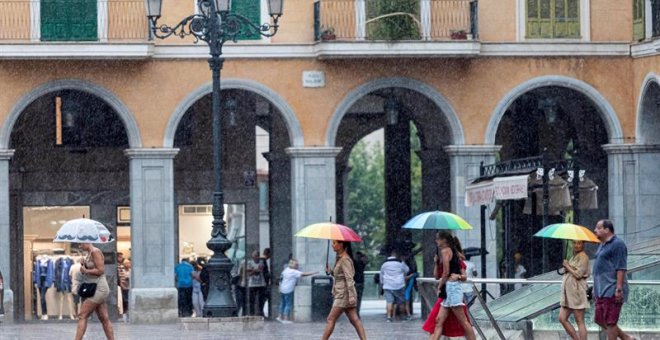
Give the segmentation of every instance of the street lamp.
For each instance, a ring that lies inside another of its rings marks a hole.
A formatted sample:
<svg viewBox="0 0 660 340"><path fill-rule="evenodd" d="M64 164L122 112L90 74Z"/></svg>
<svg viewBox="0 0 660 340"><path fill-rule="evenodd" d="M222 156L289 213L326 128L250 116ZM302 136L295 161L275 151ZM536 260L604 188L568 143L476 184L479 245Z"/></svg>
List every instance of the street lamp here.
<svg viewBox="0 0 660 340"><path fill-rule="evenodd" d="M145 0L151 32L154 37L162 39L175 35L180 37L193 36L197 43L200 39L210 46L209 64L212 71L213 160L215 181L212 212L213 217L211 238L206 244L214 253L208 264L210 280L208 297L203 311L204 317L222 317L235 316L237 308L231 293L230 272L233 265L224 253L233 245L226 238L227 233L223 207L221 127L221 99L220 74L224 61L222 57L222 47L226 41L235 41L240 33L257 33L266 37L273 37L278 31L278 20L282 14L283 0L268 0L269 13L273 23L254 24L242 15L230 12L232 0L197 0L199 14L194 14L182 19L176 26L158 25L158 20L161 16L162 0Z"/></svg>

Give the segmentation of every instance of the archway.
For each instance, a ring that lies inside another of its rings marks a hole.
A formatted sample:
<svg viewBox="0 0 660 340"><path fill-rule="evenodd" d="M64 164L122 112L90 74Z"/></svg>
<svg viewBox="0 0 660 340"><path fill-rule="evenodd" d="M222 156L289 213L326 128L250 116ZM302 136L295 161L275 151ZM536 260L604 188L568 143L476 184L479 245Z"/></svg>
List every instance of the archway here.
<svg viewBox="0 0 660 340"><path fill-rule="evenodd" d="M65 263L82 255L68 244L52 243L55 233L65 220L83 217L95 219L105 224L116 235L122 225L118 218L118 208L129 206L128 160L123 152L131 146L140 146L140 137L131 115L117 99L102 88L80 81L59 81L44 85L30 92L16 105L3 129L0 142L15 151L9 170L11 242L12 259L12 285L15 289L15 306L19 319L51 318L61 316L68 318L75 313L75 308L71 303L70 286L63 286L56 280L64 278ZM31 274L36 263L45 264L61 272L50 288L46 281L34 280ZM116 273L115 256L115 243L100 246L106 257L106 273ZM111 317L116 317L118 312L116 286L111 284L111 293L108 300ZM109 283L116 279L116 275L108 274ZM130 229L130 220L124 226Z"/></svg>
<svg viewBox="0 0 660 340"><path fill-rule="evenodd" d="M261 253L266 248L272 248L272 277L278 277L292 250L291 217L291 170L290 161L284 150L294 143L302 143L302 134L291 110L282 100L271 91L260 85L252 88L253 83L233 80L223 84L222 106L223 185L226 221L228 226L228 237L234 244L227 254L237 266L251 252L256 250ZM206 258L212 254L205 244L210 239L213 178L212 145L211 88L204 86L193 93L180 105L170 121L165 138L165 144L181 149L174 161L174 179L175 201L178 207L178 257L183 258Z"/></svg>
<svg viewBox="0 0 660 340"><path fill-rule="evenodd" d="M343 147L337 158L336 171L338 220L356 228L372 242L371 233L384 233L382 244L370 244L368 251L372 267L368 269L377 269L391 249L396 249L405 256L422 248L427 252L422 258L430 259L434 250L432 232L411 233L400 228L413 214L432 209L451 210L449 158L443 147L454 144L463 144L463 132L454 111L442 95L426 84L407 78L378 79L360 86L349 93L335 111L326 136L328 145ZM365 218L353 208L360 199L354 196L360 191L354 178L360 170L350 161L352 152L367 154L376 150L382 154L379 170L382 174L382 188L373 188L374 191L382 191L382 205L372 214L379 219ZM365 146L363 138L374 133L381 134L382 149L374 149L372 136L372 147ZM432 269L429 262L424 264L425 275L431 275ZM413 243L424 243L421 248Z"/></svg>
<svg viewBox="0 0 660 340"><path fill-rule="evenodd" d="M489 128L486 141L502 146L500 153L500 161L539 156L546 152L552 161L576 158L588 178L598 185L597 198L597 207L583 208L580 213L580 225L593 226L598 219L608 215L608 156L601 146L611 141L620 141L620 129L607 103L592 89L575 80L547 78L543 80L531 81L519 86L500 102L499 108L503 107L504 111L495 113L490 123L497 122L496 135ZM561 257L549 254L563 254L561 242L545 242L531 236L542 227L541 209L536 209L537 215L532 215L534 208L529 207L535 203L520 200L501 202L503 208L498 223L498 262L501 268L500 275L510 277L514 275L514 254L518 252L522 255L522 266L527 269L527 276L541 274L544 260L549 269L561 267ZM573 221L570 197L563 208L550 209L549 223ZM560 173L556 176L568 176Z"/></svg>

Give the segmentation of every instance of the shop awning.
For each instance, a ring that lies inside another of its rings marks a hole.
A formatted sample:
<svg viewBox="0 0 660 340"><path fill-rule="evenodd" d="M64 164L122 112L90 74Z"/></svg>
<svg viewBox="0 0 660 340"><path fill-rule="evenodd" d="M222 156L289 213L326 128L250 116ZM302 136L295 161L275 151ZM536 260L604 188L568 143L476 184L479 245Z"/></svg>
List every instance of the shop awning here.
<svg viewBox="0 0 660 340"><path fill-rule="evenodd" d="M487 204L491 203L495 200L506 200L527 198L528 194L527 188L529 175L521 175L515 176L497 177L491 180L471 184L466 187L465 200L465 205L470 206Z"/></svg>

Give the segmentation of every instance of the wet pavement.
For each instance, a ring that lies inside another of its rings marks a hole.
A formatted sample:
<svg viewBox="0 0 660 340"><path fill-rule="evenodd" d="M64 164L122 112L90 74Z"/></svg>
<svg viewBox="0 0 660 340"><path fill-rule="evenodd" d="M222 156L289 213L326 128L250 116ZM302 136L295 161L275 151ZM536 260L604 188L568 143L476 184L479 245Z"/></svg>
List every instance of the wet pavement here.
<svg viewBox="0 0 660 340"><path fill-rule="evenodd" d="M274 321L265 321L263 329L259 330L228 332L182 330L179 324L155 325L136 325L119 322L113 322L116 339L137 339L141 340L154 339L162 340L175 339L205 340L210 339L248 339L252 340L269 339L320 339L325 326L325 322L319 322L284 324ZM422 321L417 313L412 321L395 321L390 323L386 322L384 307L366 309L362 317L366 332L369 339L426 339L428 335L421 329ZM54 321L46 323L0 324L0 339L4 340L15 339L73 339L75 332L75 323L71 321L65 322ZM346 317L342 316L337 324L331 339L357 339L357 335ZM92 340L106 338L99 322L90 322L85 339Z"/></svg>

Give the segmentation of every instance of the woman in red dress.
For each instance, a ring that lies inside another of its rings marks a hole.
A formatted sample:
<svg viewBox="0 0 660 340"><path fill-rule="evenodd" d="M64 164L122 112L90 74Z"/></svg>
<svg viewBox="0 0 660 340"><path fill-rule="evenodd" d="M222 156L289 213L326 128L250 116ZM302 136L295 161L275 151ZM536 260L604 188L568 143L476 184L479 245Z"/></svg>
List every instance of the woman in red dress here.
<svg viewBox="0 0 660 340"><path fill-rule="evenodd" d="M443 326L442 335L449 337L460 337L465 336L465 332L459 321L453 313L450 312ZM435 330L436 324L436 319L441 306L442 301L444 300L445 293L442 289L435 304L423 325L422 329L427 332L432 336ZM434 259L434 277L439 280L443 273L443 267L440 254L440 249L438 245L438 249ZM466 266L463 261L462 250L460 247L460 243L456 237L454 237L454 243L458 249L457 249L461 255L459 255L459 262L461 270L465 270ZM469 323L467 307L464 307L465 315ZM439 231L436 236L436 242L438 242L440 233Z"/></svg>

